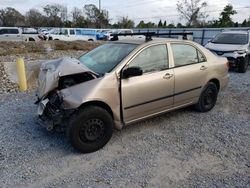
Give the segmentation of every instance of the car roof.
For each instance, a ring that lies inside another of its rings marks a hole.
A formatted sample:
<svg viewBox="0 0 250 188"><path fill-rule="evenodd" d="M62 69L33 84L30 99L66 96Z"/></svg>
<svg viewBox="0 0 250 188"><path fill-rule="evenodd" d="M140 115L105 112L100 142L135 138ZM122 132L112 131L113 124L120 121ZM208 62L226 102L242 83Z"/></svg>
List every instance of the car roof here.
<svg viewBox="0 0 250 188"><path fill-rule="evenodd" d="M18 29L18 27L0 27L0 29Z"/></svg>
<svg viewBox="0 0 250 188"><path fill-rule="evenodd" d="M114 41L114 43L120 43L135 44L141 45L142 44L147 44L163 42L179 42L184 40L169 38L151 38L153 39L149 41L145 41L145 37L144 37L140 39L132 39L122 40ZM187 41L186 39L185 41Z"/></svg>

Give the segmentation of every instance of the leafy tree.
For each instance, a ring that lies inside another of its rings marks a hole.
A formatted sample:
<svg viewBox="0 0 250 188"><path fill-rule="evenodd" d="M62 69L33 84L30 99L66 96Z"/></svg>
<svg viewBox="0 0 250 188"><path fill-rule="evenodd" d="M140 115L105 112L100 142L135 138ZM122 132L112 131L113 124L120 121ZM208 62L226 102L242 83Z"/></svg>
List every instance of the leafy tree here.
<svg viewBox="0 0 250 188"><path fill-rule="evenodd" d="M53 5L45 5L47 6L43 7L43 11L44 11L47 17L57 17L58 16L60 11L60 6L59 8L60 4L59 6L55 4Z"/></svg>
<svg viewBox="0 0 250 188"><path fill-rule="evenodd" d="M203 2L200 0L179 0L177 4L177 10L179 13L181 18L186 20L187 21L186 26L190 27L190 26L194 27L198 27L201 19L205 19L207 16L202 10L207 7L207 3L205 1Z"/></svg>
<svg viewBox="0 0 250 188"><path fill-rule="evenodd" d="M27 26L33 26L38 27L46 25L46 17L41 14L37 9L32 9L28 11L25 15L25 21Z"/></svg>
<svg viewBox="0 0 250 188"><path fill-rule="evenodd" d="M234 25L234 27L239 27L239 23L237 22L235 22Z"/></svg>
<svg viewBox="0 0 250 188"><path fill-rule="evenodd" d="M142 21L140 21L138 25L135 27L140 28L145 28L145 23L142 19Z"/></svg>
<svg viewBox="0 0 250 188"><path fill-rule="evenodd" d="M167 27L167 23L165 19L163 26L165 29Z"/></svg>
<svg viewBox="0 0 250 188"><path fill-rule="evenodd" d="M168 25L168 28L175 28L175 27L174 23L172 23Z"/></svg>
<svg viewBox="0 0 250 188"><path fill-rule="evenodd" d="M135 27L140 28L155 28L156 26L156 24L152 22L145 23L144 21L140 21L140 23Z"/></svg>
<svg viewBox="0 0 250 188"><path fill-rule="evenodd" d="M109 26L109 22L110 22L108 11L104 10L102 10L100 11L96 6L92 4L89 4L84 6L84 11L86 15L87 25L87 26L92 27L102 28L107 27Z"/></svg>
<svg viewBox="0 0 250 188"><path fill-rule="evenodd" d="M245 18L241 25L241 27L247 27L247 20Z"/></svg>
<svg viewBox="0 0 250 188"><path fill-rule="evenodd" d="M65 22L65 8L63 6L56 4L52 4L54 5L46 5L43 9L43 10L45 13L47 17L47 26L56 27L64 26L63 25L64 20Z"/></svg>
<svg viewBox="0 0 250 188"><path fill-rule="evenodd" d="M160 20L158 24L158 27L161 28L163 27L162 20Z"/></svg>
<svg viewBox="0 0 250 188"><path fill-rule="evenodd" d="M238 13L234 10L232 5L229 4L225 6L223 10L220 14L219 23L220 21L220 27L230 27L234 26L234 22L232 20L231 15L232 17L235 13L236 14Z"/></svg>
<svg viewBox="0 0 250 188"><path fill-rule="evenodd" d="M184 26L180 23L179 23L175 26L178 28L184 28Z"/></svg>
<svg viewBox="0 0 250 188"><path fill-rule="evenodd" d="M72 27L86 27L87 24L85 19L83 15L83 11L80 9L76 7L74 7L71 13L72 15Z"/></svg>
<svg viewBox="0 0 250 188"><path fill-rule="evenodd" d="M3 26L11 27L12 26L19 26L24 25L25 19L23 15L15 9L10 7L6 7L8 8L2 9L0 11L0 24Z"/></svg>
<svg viewBox="0 0 250 188"><path fill-rule="evenodd" d="M117 24L118 27L123 28L133 28L135 24L133 20L132 20L127 17L122 17L120 18L119 19L119 20Z"/></svg>
<svg viewBox="0 0 250 188"><path fill-rule="evenodd" d="M246 19L242 22L241 27L250 27L250 15L247 21L247 19Z"/></svg>

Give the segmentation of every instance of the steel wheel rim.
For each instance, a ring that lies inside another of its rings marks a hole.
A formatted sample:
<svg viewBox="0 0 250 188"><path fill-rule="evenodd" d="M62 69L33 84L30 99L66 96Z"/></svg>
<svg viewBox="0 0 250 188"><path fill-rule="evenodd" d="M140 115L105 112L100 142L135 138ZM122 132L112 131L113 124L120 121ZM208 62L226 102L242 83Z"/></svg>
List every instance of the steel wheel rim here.
<svg viewBox="0 0 250 188"><path fill-rule="evenodd" d="M105 130L104 126L104 122L102 120L98 119L90 119L86 121L80 129L79 136L81 140L82 141L86 143L87 141L87 143L91 142L95 142L100 139L104 136L104 130Z"/></svg>

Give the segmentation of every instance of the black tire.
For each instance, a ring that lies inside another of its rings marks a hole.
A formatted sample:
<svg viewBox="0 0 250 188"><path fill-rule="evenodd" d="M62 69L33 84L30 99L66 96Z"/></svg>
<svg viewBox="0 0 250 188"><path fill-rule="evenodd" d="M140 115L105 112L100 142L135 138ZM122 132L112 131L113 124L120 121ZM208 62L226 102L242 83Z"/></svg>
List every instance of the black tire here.
<svg viewBox="0 0 250 188"><path fill-rule="evenodd" d="M71 119L67 128L67 135L68 139L74 148L78 150L83 153L87 153L94 152L100 149L105 146L112 136L114 124L113 120L110 114L104 109L100 107L94 106L89 106L83 108L76 113Z"/></svg>
<svg viewBox="0 0 250 188"><path fill-rule="evenodd" d="M238 72L241 73L245 73L247 70L249 62L247 61L249 61L249 57L247 55L244 59L240 60L240 62L238 66Z"/></svg>
<svg viewBox="0 0 250 188"><path fill-rule="evenodd" d="M29 42L30 41L34 42L36 40L33 38L29 38Z"/></svg>
<svg viewBox="0 0 250 188"><path fill-rule="evenodd" d="M217 99L218 93L218 89L215 83L209 82L205 87L201 94L198 102L195 106L196 110L200 112L205 112L209 111L215 106Z"/></svg>

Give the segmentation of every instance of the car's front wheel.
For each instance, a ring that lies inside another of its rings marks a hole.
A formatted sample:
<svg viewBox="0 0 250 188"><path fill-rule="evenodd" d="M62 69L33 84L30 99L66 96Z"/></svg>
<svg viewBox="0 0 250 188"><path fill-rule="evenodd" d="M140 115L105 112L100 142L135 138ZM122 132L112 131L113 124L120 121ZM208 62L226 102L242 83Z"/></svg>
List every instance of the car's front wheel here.
<svg viewBox="0 0 250 188"><path fill-rule="evenodd" d="M78 150L83 153L88 153L96 151L100 149L105 146L112 136L114 123L112 118L110 114L104 109L100 107L94 106L88 106L79 110L71 119L67 128L67 136L72 146Z"/></svg>
<svg viewBox="0 0 250 188"><path fill-rule="evenodd" d="M240 62L238 68L238 72L243 73L245 73L247 70L249 62L249 56L246 56L244 59L240 60Z"/></svg>
<svg viewBox="0 0 250 188"><path fill-rule="evenodd" d="M200 112L205 112L209 111L215 106L217 99L218 93L218 89L216 85L212 82L209 82L205 87L201 94L198 102L195 106L196 110L198 110Z"/></svg>

